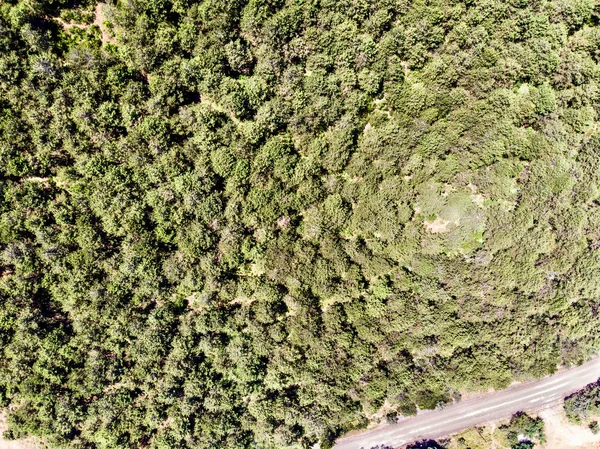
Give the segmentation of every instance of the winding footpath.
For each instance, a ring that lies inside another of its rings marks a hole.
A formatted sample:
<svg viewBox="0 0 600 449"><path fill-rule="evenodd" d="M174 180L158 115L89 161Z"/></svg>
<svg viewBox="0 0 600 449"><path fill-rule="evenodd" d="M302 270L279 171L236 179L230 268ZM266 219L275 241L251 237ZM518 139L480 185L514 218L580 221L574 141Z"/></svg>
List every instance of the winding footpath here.
<svg viewBox="0 0 600 449"><path fill-rule="evenodd" d="M577 367L560 371L554 374L532 382L517 384L505 389L481 397L463 401L439 410L422 412L416 417L402 419L396 424L388 425L358 434L340 438L333 449L369 449L376 446L399 448L407 444L426 439L437 439L476 425L509 417L516 412L534 409L556 403L566 396L597 380L600 376L600 358L596 358Z"/></svg>

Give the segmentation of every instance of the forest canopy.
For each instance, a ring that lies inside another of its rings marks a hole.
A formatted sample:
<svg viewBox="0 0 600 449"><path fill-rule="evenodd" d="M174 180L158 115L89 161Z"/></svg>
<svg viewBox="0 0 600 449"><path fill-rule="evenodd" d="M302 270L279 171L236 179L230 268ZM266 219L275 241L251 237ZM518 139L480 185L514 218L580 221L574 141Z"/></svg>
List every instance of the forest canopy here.
<svg viewBox="0 0 600 449"><path fill-rule="evenodd" d="M447 404L464 391L506 387L511 381L550 374L559 366L581 363L600 347L600 133L600 8L595 0L115 0L0 0L0 406L8 412L7 438L40 437L52 448L247 448L264 449L330 447L339 435L386 415L408 415Z"/></svg>

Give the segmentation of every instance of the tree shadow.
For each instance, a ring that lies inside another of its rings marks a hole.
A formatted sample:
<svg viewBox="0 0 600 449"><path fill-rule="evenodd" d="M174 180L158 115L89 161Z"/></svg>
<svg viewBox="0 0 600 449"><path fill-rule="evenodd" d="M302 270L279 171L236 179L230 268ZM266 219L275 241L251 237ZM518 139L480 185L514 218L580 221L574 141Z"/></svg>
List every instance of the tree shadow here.
<svg viewBox="0 0 600 449"><path fill-rule="evenodd" d="M421 440L423 441L416 442L406 447L408 448L405 449L444 449L444 447L437 442L433 440Z"/></svg>

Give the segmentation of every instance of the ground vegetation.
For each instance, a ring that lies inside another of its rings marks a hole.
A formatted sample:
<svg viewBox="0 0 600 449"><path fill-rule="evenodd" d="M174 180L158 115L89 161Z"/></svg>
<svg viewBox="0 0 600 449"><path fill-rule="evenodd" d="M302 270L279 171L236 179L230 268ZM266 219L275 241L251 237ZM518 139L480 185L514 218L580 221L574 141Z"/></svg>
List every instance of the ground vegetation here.
<svg viewBox="0 0 600 449"><path fill-rule="evenodd" d="M600 347L598 271L600 267L600 12L595 0L203 0L122 0L118 1L0 0L0 405L8 411L8 438L38 436L54 448L288 448L329 447L341 433L366 425L383 407L391 418L450 403L459 391L498 388L584 361Z"/></svg>

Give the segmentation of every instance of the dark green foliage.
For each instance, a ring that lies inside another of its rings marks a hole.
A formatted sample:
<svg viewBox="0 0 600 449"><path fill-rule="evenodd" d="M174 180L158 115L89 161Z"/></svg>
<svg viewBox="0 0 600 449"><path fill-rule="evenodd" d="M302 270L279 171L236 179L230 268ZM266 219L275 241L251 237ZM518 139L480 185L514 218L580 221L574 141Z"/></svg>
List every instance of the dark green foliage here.
<svg viewBox="0 0 600 449"><path fill-rule="evenodd" d="M424 440L412 444L407 447L407 449L443 449L444 447L437 442L433 440Z"/></svg>
<svg viewBox="0 0 600 449"><path fill-rule="evenodd" d="M600 266L599 10L593 0L485 1L139 0L96 2L11 0L0 3L0 406L8 409L9 437L41 436L52 448L287 448L328 447L342 432L366 425L385 403L391 419L448 403L456 391L504 387L511 382L552 373L559 364L581 363L600 347L598 270ZM571 401L572 417L591 406Z"/></svg>
<svg viewBox="0 0 600 449"><path fill-rule="evenodd" d="M545 442L544 425L543 419L539 417L533 418L523 412L519 412L513 416L508 424L500 427L500 430L506 434L506 439L513 449L518 449L533 448L533 439L543 443Z"/></svg>
<svg viewBox="0 0 600 449"><path fill-rule="evenodd" d="M531 449L535 446L533 442L529 441L521 441L511 446L511 449Z"/></svg>
<svg viewBox="0 0 600 449"><path fill-rule="evenodd" d="M565 398L564 403L564 409L569 420L575 423L581 423L583 419L584 421L590 416L596 416L600 410L600 380L597 381L588 385L583 389ZM592 422L589 427L592 428Z"/></svg>

